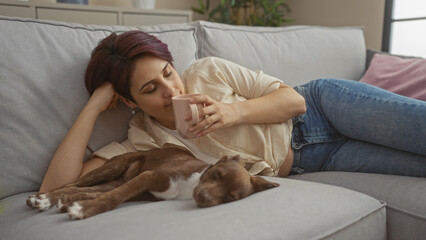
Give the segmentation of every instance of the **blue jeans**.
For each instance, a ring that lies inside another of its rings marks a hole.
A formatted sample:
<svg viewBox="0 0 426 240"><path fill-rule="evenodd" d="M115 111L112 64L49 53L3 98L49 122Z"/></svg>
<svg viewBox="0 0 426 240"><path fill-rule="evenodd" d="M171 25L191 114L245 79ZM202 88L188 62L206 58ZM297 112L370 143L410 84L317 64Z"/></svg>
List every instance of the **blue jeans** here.
<svg viewBox="0 0 426 240"><path fill-rule="evenodd" d="M426 177L426 102L401 96L370 85L355 81L330 79L319 79L295 88L306 100L307 110L305 114L293 118L292 146L294 153L294 162L291 174L321 171L345 171L389 174L422 177Z"/></svg>

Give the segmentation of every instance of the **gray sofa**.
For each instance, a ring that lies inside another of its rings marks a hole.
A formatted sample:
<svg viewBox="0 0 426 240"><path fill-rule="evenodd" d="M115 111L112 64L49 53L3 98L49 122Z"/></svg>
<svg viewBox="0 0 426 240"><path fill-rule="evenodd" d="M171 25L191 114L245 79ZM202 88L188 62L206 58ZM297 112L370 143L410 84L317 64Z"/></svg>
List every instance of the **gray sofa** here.
<svg viewBox="0 0 426 240"><path fill-rule="evenodd" d="M324 172L298 175L283 179L268 177L271 181L280 182L280 187L256 194L239 201L210 208L198 209L193 201L134 202L124 203L115 210L81 221L72 221L64 214L60 214L54 209L39 213L25 206L26 197L38 189L53 153L89 97L83 85L84 71L92 50L98 41L111 33L139 29L156 35L168 44L175 58L175 66L179 74L197 59L209 56L223 57L252 69L260 69L292 86L302 84L314 79L325 77L360 80L366 68L367 57L362 28L356 27L333 28L306 26L271 28L238 27L205 22L139 27L107 26L94 26L0 16L0 165L0 239L211 239L422 239L426 234L426 179L386 175L339 172ZM98 119L86 153L86 158L95 150L112 141L121 141L126 138L127 124L131 116L130 110L121 104L117 109L105 112Z"/></svg>

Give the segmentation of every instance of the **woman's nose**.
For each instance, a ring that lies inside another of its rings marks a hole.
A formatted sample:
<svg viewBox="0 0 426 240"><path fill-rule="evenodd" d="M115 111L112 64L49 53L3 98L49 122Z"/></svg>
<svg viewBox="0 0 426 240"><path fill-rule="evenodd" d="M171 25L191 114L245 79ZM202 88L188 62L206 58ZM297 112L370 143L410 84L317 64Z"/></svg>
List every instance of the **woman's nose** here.
<svg viewBox="0 0 426 240"><path fill-rule="evenodd" d="M164 92L164 97L173 97L175 93L176 89L171 85L170 84L166 84Z"/></svg>

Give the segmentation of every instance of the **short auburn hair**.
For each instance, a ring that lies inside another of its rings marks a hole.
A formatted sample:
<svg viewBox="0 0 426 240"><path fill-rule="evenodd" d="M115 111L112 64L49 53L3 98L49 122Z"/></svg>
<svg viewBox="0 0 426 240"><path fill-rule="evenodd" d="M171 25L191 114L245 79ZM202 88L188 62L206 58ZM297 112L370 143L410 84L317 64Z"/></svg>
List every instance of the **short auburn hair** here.
<svg viewBox="0 0 426 240"><path fill-rule="evenodd" d="M173 66L173 58L166 44L156 37L142 31L137 30L125 32L120 34L113 33L99 42L98 46L92 51L91 58L88 64L85 74L85 86L91 96L96 88L106 82L111 82L118 94L134 102L130 92L130 80L134 67L134 61L146 55L153 55L167 61Z"/></svg>

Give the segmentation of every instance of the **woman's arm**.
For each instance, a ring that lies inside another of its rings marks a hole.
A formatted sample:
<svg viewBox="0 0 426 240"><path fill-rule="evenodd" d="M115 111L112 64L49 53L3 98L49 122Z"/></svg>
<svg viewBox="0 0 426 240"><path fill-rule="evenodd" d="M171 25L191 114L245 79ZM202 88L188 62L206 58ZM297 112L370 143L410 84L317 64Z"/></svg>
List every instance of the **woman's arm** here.
<svg viewBox="0 0 426 240"><path fill-rule="evenodd" d="M117 96L114 92L112 85L113 84L107 83L97 88L64 138L52 158L47 171L40 188L40 192L50 191L77 180L81 176L103 164L104 160L100 158L94 158L83 164L84 153L89 141L96 119L102 111L115 106L117 100Z"/></svg>
<svg viewBox="0 0 426 240"><path fill-rule="evenodd" d="M200 113L200 115L208 115L209 117L192 128L191 131L198 132L198 136L203 136L217 129L241 124L270 123L277 123L286 121L296 116L306 112L305 99L289 86L281 83L279 89L261 97L231 104L220 103L205 95L193 99L191 103L203 103L207 105Z"/></svg>
<svg viewBox="0 0 426 240"><path fill-rule="evenodd" d="M237 124L256 123L278 123L286 121L296 116L306 112L305 99L291 87L281 83L279 89L259 98L249 100L236 103L234 107L239 116Z"/></svg>

